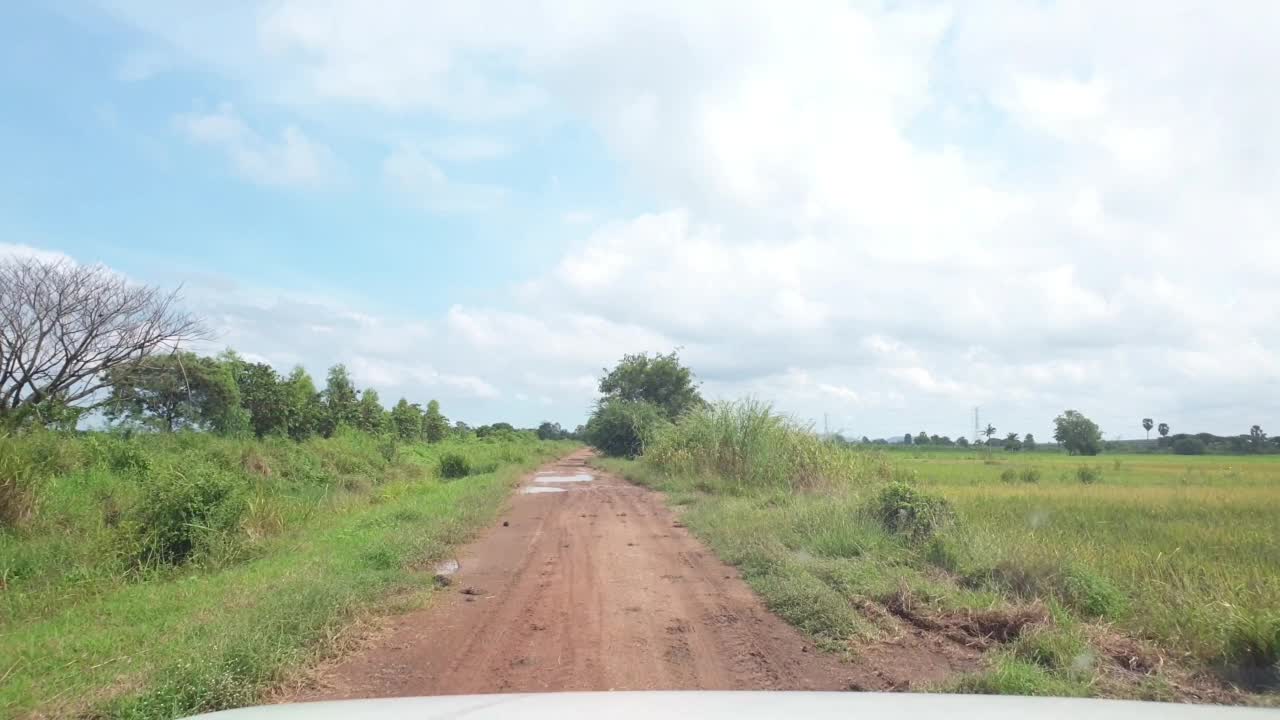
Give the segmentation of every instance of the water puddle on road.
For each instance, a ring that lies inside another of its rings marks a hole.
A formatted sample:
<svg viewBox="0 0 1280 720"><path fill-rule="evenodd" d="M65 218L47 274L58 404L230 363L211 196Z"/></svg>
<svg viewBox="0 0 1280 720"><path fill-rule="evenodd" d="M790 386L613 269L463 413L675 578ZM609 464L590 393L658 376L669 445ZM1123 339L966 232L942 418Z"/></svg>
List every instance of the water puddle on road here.
<svg viewBox="0 0 1280 720"><path fill-rule="evenodd" d="M538 483L566 483L589 482L594 479L592 475L583 473L585 474L563 475L541 475L535 476L534 481Z"/></svg>
<svg viewBox="0 0 1280 720"><path fill-rule="evenodd" d="M525 487L520 489L520 494L531 494L554 493L562 493L567 491L563 488L530 486L532 487Z"/></svg>

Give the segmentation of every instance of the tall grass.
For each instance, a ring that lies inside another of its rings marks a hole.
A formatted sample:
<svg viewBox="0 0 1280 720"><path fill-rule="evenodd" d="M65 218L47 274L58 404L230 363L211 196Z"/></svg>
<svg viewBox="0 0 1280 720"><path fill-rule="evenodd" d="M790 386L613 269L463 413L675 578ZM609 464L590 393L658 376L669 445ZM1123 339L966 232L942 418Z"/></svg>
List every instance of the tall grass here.
<svg viewBox="0 0 1280 720"><path fill-rule="evenodd" d="M33 509L0 528L0 676L0 716L65 715L90 711L102 717L168 717L249 702L291 666L314 656L336 637L354 614L398 589L420 588L430 579L412 568L438 555L496 512L520 469L567 450L573 444L544 442L519 434L492 440L452 440L437 444L390 444L384 439L355 433L304 442L235 440L200 434L117 436L92 433L85 435L40 434L0 440L10 477L21 477ZM473 473L448 483L437 477L441 455L463 456Z"/></svg>
<svg viewBox="0 0 1280 720"><path fill-rule="evenodd" d="M676 424L663 429L654 444L645 452L645 462L672 476L698 476L727 489L738 491L767 488L809 490L830 488L866 479L876 473L882 473L888 468L874 456L851 453L820 439L808 428L775 411L766 403L748 399L736 402L722 402L692 412Z"/></svg>

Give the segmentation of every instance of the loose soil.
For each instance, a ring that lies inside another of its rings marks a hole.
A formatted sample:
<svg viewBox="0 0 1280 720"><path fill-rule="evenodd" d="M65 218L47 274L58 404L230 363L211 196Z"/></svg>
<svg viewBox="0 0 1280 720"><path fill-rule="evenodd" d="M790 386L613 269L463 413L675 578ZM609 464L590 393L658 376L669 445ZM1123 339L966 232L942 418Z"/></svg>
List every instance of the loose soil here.
<svg viewBox="0 0 1280 720"><path fill-rule="evenodd" d="M302 688L278 698L283 701L473 693L651 689L782 690L902 689L978 667L980 651L916 628L861 651L852 661L816 649L808 638L769 612L733 568L720 561L680 524L658 494L586 465L590 452L581 450L541 470L563 475L591 474L593 481L561 484L564 493L514 494L508 510L485 535L457 553L459 569L441 581L441 596L424 609L393 617L359 649L315 670ZM523 486L535 487L536 474L528 476Z"/></svg>

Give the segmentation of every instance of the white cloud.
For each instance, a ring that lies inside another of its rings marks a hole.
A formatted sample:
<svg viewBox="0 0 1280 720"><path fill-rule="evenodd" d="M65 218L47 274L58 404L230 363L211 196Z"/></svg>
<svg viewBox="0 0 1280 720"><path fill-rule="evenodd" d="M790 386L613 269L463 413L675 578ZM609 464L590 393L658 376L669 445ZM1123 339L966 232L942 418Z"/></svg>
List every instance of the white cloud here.
<svg viewBox="0 0 1280 720"><path fill-rule="evenodd" d="M440 213L501 207L507 192L483 175L468 176L440 164L495 157L494 119L548 126L565 120L590 125L647 211L596 226L551 269L516 288L517 305L456 306L432 324L452 342L434 345L505 392L562 397L588 403L592 388L571 385L626 351L681 347L715 394L757 393L813 418L837 401L876 415L880 434L895 426L961 431L972 403L1006 418L995 424L1043 433L1054 413L1069 405L1098 414L1105 431L1123 431L1144 415L1162 413L1176 425L1227 431L1244 416L1265 416L1277 391L1280 245L1272 240L1280 192L1280 145L1272 141L1280 104L1265 68L1280 66L1280 4L1237 2L1227 14L1208 0L1050 3L1027 2L851 4L843 1L708 3L419 3L400 0L375 12L353 0L317 4L286 0L259 14L225 10L224 32L201 38L155 12L125 11L134 22L285 106L366 110L392 118L447 120L457 138L411 140L391 151L382 167L385 180L412 203ZM211 143L234 148L247 131L232 113L216 113L190 128ZM592 226L595 217L557 207L563 224ZM495 359L525 353L534 366L517 369Z"/></svg>
<svg viewBox="0 0 1280 720"><path fill-rule="evenodd" d="M246 125L232 105L224 103L214 112L181 114L174 119L178 127L191 141L219 148L225 152L237 173L254 183L273 186L316 187L327 185L335 179L335 161L328 147L309 138L297 127L290 125L283 129L278 140L269 140Z"/></svg>
<svg viewBox="0 0 1280 720"><path fill-rule="evenodd" d="M425 144L432 154L449 160L458 161L488 160L502 157L510 153L512 147L506 142L496 138L477 135L458 135L434 139Z"/></svg>
<svg viewBox="0 0 1280 720"><path fill-rule="evenodd" d="M411 204L439 213L463 213L490 210L502 204L508 195L506 189L492 184L459 181L449 178L441 167L432 160L422 148L402 144L392 151L384 161L382 169L384 178L391 188Z"/></svg>

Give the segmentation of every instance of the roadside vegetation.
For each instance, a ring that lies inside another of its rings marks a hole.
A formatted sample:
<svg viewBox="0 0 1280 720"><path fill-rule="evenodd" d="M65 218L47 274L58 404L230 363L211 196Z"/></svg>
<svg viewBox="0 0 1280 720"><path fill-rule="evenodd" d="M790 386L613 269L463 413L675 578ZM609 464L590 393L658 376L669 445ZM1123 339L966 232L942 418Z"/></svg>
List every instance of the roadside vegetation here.
<svg viewBox="0 0 1280 720"><path fill-rule="evenodd" d="M1172 456L1108 456L1106 460L1064 454L990 454L984 450L887 453L828 441L759 401L693 405L681 414L650 429L639 459L602 459L602 463L641 484L667 492L670 502L683 508L682 520L741 573L775 612L812 635L822 648L854 654L875 643L905 636L904 628L922 629L983 651L981 665L932 689L985 693L1099 696L1275 704L1280 671L1280 563L1274 529L1280 510L1280 463L1264 457L1176 459ZM1062 414L1086 442L1095 435L1076 412Z"/></svg>
<svg viewBox="0 0 1280 720"><path fill-rule="evenodd" d="M175 295L133 284L98 267L24 259L0 261L0 717L170 718L252 703L298 667L338 648L353 620L391 602L420 602L431 585L432 563L493 518L521 472L576 446L571 434L549 423L535 432L500 423L474 428L448 421L435 399L423 406L402 398L388 411L373 388L358 390L342 364L330 368L321 389L300 366L285 375L230 351L208 358L177 349L203 336L200 321L179 311Z"/></svg>

